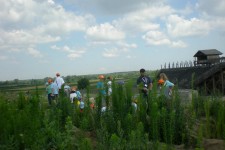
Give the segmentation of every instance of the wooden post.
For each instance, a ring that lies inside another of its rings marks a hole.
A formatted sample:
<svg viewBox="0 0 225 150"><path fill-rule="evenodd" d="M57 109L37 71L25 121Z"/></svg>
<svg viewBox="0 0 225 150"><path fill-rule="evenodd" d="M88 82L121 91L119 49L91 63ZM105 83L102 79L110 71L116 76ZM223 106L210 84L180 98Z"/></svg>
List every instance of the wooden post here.
<svg viewBox="0 0 225 150"><path fill-rule="evenodd" d="M211 77L213 78L213 90L214 94L216 93L215 90L216 90L215 87L216 89L215 84L215 76Z"/></svg>
<svg viewBox="0 0 225 150"><path fill-rule="evenodd" d="M223 95L225 94L224 91L224 83L223 74L223 70L221 73L221 82L222 86L220 87L222 87L222 91L221 91Z"/></svg>

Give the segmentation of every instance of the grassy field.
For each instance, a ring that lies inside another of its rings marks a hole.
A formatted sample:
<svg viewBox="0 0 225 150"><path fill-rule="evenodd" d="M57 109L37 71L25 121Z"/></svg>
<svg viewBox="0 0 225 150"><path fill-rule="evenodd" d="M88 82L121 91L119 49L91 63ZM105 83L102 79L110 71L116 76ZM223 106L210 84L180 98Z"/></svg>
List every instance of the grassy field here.
<svg viewBox="0 0 225 150"><path fill-rule="evenodd" d="M75 104L71 104L68 98L62 92L57 103L53 103L53 106L48 106L45 90L45 86L35 86L18 89L8 90L2 91L0 95L0 149L82 149L111 149L113 150L128 149L206 149L209 147L216 149L224 149L225 131L225 103L220 95L207 97L193 94L191 103L183 105L179 94L178 89L174 89L173 96L169 99L162 94L157 92L157 85L154 85L155 88L149 94L149 98L144 100L142 97L133 97L138 93L134 86L134 80L127 80L124 85L120 85L115 82L113 84L113 93L111 97L106 97L106 111L102 112L102 100L95 87L97 80L93 80L89 89L83 91L85 95L84 101L86 107L82 110ZM90 105L93 101L88 100L93 96L95 108L91 108ZM135 100L137 104L137 109L136 111L131 103ZM31 92L26 93L27 89Z"/></svg>

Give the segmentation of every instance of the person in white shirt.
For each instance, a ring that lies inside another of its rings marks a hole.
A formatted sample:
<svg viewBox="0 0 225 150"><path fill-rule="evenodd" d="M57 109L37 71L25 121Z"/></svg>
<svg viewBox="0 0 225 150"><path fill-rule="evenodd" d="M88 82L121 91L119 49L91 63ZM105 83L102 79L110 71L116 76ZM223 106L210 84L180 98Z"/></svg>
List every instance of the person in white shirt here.
<svg viewBox="0 0 225 150"><path fill-rule="evenodd" d="M108 91L108 95L109 97L112 93L112 77L111 76L107 78L108 80L107 85Z"/></svg>
<svg viewBox="0 0 225 150"><path fill-rule="evenodd" d="M80 92L77 90L77 86L73 86L71 89L70 98L71 103L75 103L73 102L77 100L80 101L82 100L82 96Z"/></svg>
<svg viewBox="0 0 225 150"><path fill-rule="evenodd" d="M65 83L62 77L61 78L59 73L56 73L56 78L54 82L56 83L59 89L60 91L62 86L64 83Z"/></svg>

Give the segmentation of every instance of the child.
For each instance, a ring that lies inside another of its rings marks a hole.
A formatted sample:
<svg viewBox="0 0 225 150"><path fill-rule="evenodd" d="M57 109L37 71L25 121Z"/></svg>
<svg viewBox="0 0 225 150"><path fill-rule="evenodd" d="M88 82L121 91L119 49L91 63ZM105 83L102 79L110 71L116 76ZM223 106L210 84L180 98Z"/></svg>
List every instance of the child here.
<svg viewBox="0 0 225 150"><path fill-rule="evenodd" d="M161 78L159 79L158 83L162 84L160 85L166 87L164 91L165 96L168 97L172 96L172 90L174 86L174 84L168 80L168 78L165 73L160 73L159 77Z"/></svg>
<svg viewBox="0 0 225 150"><path fill-rule="evenodd" d="M74 101L74 99L76 99L80 101L81 101L82 97L81 93L77 90L77 86L73 86L71 89L70 98L71 103L75 102Z"/></svg>
<svg viewBox="0 0 225 150"><path fill-rule="evenodd" d="M52 83L53 81L50 77L48 80L48 84L46 84L47 88L46 86L46 91L48 95L48 102L50 106L52 103L53 98L54 100L54 96L52 88Z"/></svg>

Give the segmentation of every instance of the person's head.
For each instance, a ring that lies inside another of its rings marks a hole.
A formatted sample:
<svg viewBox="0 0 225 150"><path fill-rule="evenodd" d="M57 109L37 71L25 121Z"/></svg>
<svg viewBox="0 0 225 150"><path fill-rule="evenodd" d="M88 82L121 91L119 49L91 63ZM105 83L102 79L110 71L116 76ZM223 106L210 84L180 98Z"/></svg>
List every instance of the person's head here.
<svg viewBox="0 0 225 150"><path fill-rule="evenodd" d="M60 76L60 73L57 72L56 75L57 77Z"/></svg>
<svg viewBox="0 0 225 150"><path fill-rule="evenodd" d="M141 68L143 69L140 69L140 75L143 76L145 75L145 69Z"/></svg>
<svg viewBox="0 0 225 150"><path fill-rule="evenodd" d="M60 77L60 73L56 73L57 78L59 75Z"/></svg>
<svg viewBox="0 0 225 150"><path fill-rule="evenodd" d="M48 84L51 84L53 82L52 78L49 78L48 80Z"/></svg>
<svg viewBox="0 0 225 150"><path fill-rule="evenodd" d="M71 89L71 91L76 91L77 90L77 86L73 86Z"/></svg>
<svg viewBox="0 0 225 150"><path fill-rule="evenodd" d="M112 77L110 76L106 78L109 80L112 80Z"/></svg>
<svg viewBox="0 0 225 150"><path fill-rule="evenodd" d="M101 80L104 80L105 79L104 75L100 75L97 77Z"/></svg>
<svg viewBox="0 0 225 150"><path fill-rule="evenodd" d="M164 81L168 80L168 78L165 73L160 73L159 77L161 77L159 78L164 80Z"/></svg>

